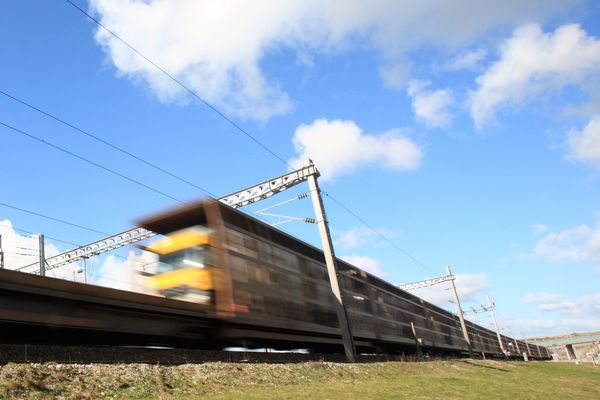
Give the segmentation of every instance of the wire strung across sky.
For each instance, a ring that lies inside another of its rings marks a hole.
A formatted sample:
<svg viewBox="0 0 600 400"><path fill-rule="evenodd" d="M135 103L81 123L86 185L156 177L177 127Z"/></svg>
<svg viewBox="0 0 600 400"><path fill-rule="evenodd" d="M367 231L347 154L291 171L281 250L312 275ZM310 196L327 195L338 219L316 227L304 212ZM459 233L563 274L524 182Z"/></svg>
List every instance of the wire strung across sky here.
<svg viewBox="0 0 600 400"><path fill-rule="evenodd" d="M43 218L57 222L75 227L92 232L100 234L105 236L109 236L109 233L104 232L91 228L78 224L74 223L61 219L53 217L40 213L29 210L15 206L0 202L0 205L9 208L34 215ZM66 242L64 243L71 244L75 243ZM31 231L27 233L33 234Z"/></svg>
<svg viewBox="0 0 600 400"><path fill-rule="evenodd" d="M76 158L93 165L106 171L138 185L178 202L182 204L186 204L185 202L162 191L144 183L136 179L130 177L123 174L75 153L45 140L1 121L0 120L0 125L4 126L20 134L30 138Z"/></svg>
<svg viewBox="0 0 600 400"><path fill-rule="evenodd" d="M47 239L48 239L66 244L72 245L75 246L80 246L80 244L75 243L68 241L67 241L53 237L46 235L43 236ZM34 232L12 226L10 227L15 231L23 233L30 235L38 235ZM34 251L38 251L37 249Z"/></svg>
<svg viewBox="0 0 600 400"><path fill-rule="evenodd" d="M138 55L168 77L187 92L200 101L243 134L273 156L286 165L291 169L293 169L287 162L268 147L244 129L238 124L218 109L180 81L160 66L146 56L126 41L76 4L70 0L64 0L68 3L82 13L96 24L106 31Z"/></svg>
<svg viewBox="0 0 600 400"><path fill-rule="evenodd" d="M362 218L355 213L343 204L334 198L329 194L321 189L322 193L336 203L372 231L381 238L390 244L405 255L415 262L420 266L435 275L436 273L417 259L404 250L400 247L394 242L384 235L379 232L375 229Z"/></svg>
<svg viewBox="0 0 600 400"><path fill-rule="evenodd" d="M190 94L201 102L231 125L238 131L281 162L289 168L293 169L289 163L230 118L187 86L118 35L72 1L64 0L69 4L122 43ZM31 108L104 144L163 172L198 189L215 197L208 191L186 180L115 145L67 122L4 92L0 91L0 93ZM170 195L134 179L92 161L23 131L4 123L0 122L4 126L70 155L94 165L107 171L178 202L185 203ZM357 214L331 195L322 191L325 195L363 224L370 230L415 262L421 267L434 274L432 270L375 229Z"/></svg>
<svg viewBox="0 0 600 400"><path fill-rule="evenodd" d="M170 176L195 188L210 196L214 197L216 196L204 188L197 185L192 182L177 175L122 148L75 125L65 120L39 108L26 101L16 97L0 89L0 93L10 99L38 112L39 113L56 121L72 129L97 141L107 146L149 166Z"/></svg>
<svg viewBox="0 0 600 400"><path fill-rule="evenodd" d="M43 115L52 119L72 129L97 141L132 158L145 164L195 188L216 199L216 195L204 188L149 161L122 148L113 144L107 140L95 135L84 129L36 106L24 100L2 90L0 90L0 94ZM259 215L256 216L268 223L270 222ZM286 231L283 227L278 228Z"/></svg>

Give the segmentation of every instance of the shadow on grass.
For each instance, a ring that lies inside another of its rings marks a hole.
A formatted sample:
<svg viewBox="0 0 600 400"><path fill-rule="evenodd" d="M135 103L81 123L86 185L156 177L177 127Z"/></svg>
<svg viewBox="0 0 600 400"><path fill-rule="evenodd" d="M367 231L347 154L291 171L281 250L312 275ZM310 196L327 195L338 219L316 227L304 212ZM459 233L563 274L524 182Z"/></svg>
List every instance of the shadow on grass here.
<svg viewBox="0 0 600 400"><path fill-rule="evenodd" d="M476 363L470 360L460 360L460 362L477 367L486 369L490 369L509 373L513 371L493 366Z"/></svg>

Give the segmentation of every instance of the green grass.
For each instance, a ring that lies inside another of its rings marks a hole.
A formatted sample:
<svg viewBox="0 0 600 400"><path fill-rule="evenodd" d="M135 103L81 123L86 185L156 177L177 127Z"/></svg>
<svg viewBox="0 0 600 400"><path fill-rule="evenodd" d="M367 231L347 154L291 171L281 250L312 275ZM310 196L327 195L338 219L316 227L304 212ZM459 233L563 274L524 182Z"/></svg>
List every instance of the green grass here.
<svg viewBox="0 0 600 400"><path fill-rule="evenodd" d="M326 399L566 399L600 399L600 367L562 363L522 362L503 362L472 360L455 360L416 363L410 362L397 362L350 364L315 362L280 364L254 363L227 363L215 362L166 367L142 364L112 365L8 364L0 367L0 398L15 399L46 399L55 398L78 399L113 398L123 399L225 399L234 398L257 399L286 399L303 398Z"/></svg>

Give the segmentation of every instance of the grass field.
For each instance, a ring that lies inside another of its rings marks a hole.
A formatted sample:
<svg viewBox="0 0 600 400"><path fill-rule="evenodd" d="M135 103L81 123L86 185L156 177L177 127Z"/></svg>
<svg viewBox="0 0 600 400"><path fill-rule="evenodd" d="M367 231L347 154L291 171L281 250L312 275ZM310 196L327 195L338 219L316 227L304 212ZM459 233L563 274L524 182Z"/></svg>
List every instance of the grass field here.
<svg viewBox="0 0 600 400"><path fill-rule="evenodd" d="M231 363L215 362L169 366L138 364L8 364L0 366L0 398L15 399L94 399L98 398L139 399L227 399L231 398L262 399L310 398L315 399L592 399L600 399L600 367L548 362L533 362L529 363L471 360L422 362L386 362L355 364L312 362L281 364L257 363Z"/></svg>

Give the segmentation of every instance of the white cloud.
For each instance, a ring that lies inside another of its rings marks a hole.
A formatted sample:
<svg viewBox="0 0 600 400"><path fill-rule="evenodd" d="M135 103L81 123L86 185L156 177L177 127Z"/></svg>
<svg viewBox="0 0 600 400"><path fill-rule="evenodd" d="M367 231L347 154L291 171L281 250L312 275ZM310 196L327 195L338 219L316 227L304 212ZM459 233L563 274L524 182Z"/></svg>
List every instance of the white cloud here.
<svg viewBox="0 0 600 400"><path fill-rule="evenodd" d="M129 251L127 259L118 259L113 254L109 255L102 260L100 265L91 277L90 283L97 285L130 291L141 292L146 292L150 290L144 283L144 279L137 271L139 270L138 266L156 261L156 257L153 253L144 252L140 255L136 255L134 251Z"/></svg>
<svg viewBox="0 0 600 400"><path fill-rule="evenodd" d="M473 301L479 295L484 291L489 288L489 284L485 273L480 273L476 274L456 274L456 279L455 283L461 300L468 301Z"/></svg>
<svg viewBox="0 0 600 400"><path fill-rule="evenodd" d="M357 246L367 238L371 236L371 231L366 228L351 228L351 229L341 234L337 240L336 238L335 244L347 248L353 248Z"/></svg>
<svg viewBox="0 0 600 400"><path fill-rule="evenodd" d="M437 127L442 127L447 126L450 122L452 117L449 111L449 107L454 103L454 99L452 93L449 89L429 91L426 89L430 82L415 80L411 80L408 84L407 93L412 99L412 104L413 110L417 118L425 122L428 126Z"/></svg>
<svg viewBox="0 0 600 400"><path fill-rule="evenodd" d="M476 274L455 274L455 283L461 303L471 302L478 298L489 286L486 273L480 273ZM416 295L441 307L447 308L450 304L454 302L454 296L450 283L444 283L437 285L418 289L411 291ZM452 304L451 308L455 309L456 305Z"/></svg>
<svg viewBox="0 0 600 400"><path fill-rule="evenodd" d="M22 267L36 263L38 265L25 269L28 273L39 269L39 239L37 235L25 236L18 233L14 228L10 220L0 220L0 234L2 237L2 249L4 253L4 264L6 269L15 270ZM46 276L61 278L71 280L83 280L83 278L78 272L82 267L81 263L74 263L47 271ZM46 259L62 252L59 248L46 239L44 246L44 252Z"/></svg>
<svg viewBox="0 0 600 400"><path fill-rule="evenodd" d="M367 272L377 276L381 278L385 278L386 274L381 267L378 260L367 256L351 255L347 255L339 257L340 258L357 267Z"/></svg>
<svg viewBox="0 0 600 400"><path fill-rule="evenodd" d="M600 166L600 116L594 116L581 132L574 130L571 131L568 136L568 142L570 149L568 156L568 158L585 162Z"/></svg>
<svg viewBox="0 0 600 400"><path fill-rule="evenodd" d="M541 234L549 231L550 229L549 227L543 224L533 224L531 227L532 232L535 234Z"/></svg>
<svg viewBox="0 0 600 400"><path fill-rule="evenodd" d="M600 265L600 224L594 229L584 224L578 226L566 229L562 231L548 233L543 237L537 241L532 252L534 257L546 260L552 262L585 262L590 261Z"/></svg>
<svg viewBox="0 0 600 400"><path fill-rule="evenodd" d="M539 292L533 293L527 295L523 298L523 302L527 304L534 304L538 306L539 310L544 311L571 310L576 308L576 303L572 301L568 300L566 296L560 294L544 292Z"/></svg>
<svg viewBox="0 0 600 400"><path fill-rule="evenodd" d="M301 49L296 52L296 63L305 67L310 68L314 67L315 63L314 55L304 49Z"/></svg>
<svg viewBox="0 0 600 400"><path fill-rule="evenodd" d="M506 316L498 316L498 324L505 329L503 333L515 336L535 337L565 334L572 333L598 331L600 330L600 318L596 317L584 318L577 318L565 317L544 319L534 318L529 318L525 319Z"/></svg>
<svg viewBox="0 0 600 400"><path fill-rule="evenodd" d="M505 105L519 106L544 91L559 90L569 85L577 85L584 91L593 91L596 85L591 85L600 72L600 40L590 36L577 24L564 25L549 33L544 33L538 24L529 24L516 29L513 36L502 44L500 60L493 64L481 75L476 80L479 88L470 94L470 111L477 127L481 127L492 118L497 109Z"/></svg>
<svg viewBox="0 0 600 400"><path fill-rule="evenodd" d="M397 63L393 65L384 65L379 68L379 73L382 80L385 86L394 89L398 89L402 88L405 82L410 74L410 68L407 62L402 63Z"/></svg>
<svg viewBox="0 0 600 400"><path fill-rule="evenodd" d="M445 67L449 70L475 70L479 68L481 61L487 56L487 52L484 48L480 48L475 50L467 51L462 52L446 63Z"/></svg>
<svg viewBox="0 0 600 400"><path fill-rule="evenodd" d="M534 330L533 334L539 335L558 334L565 334L567 333L600 330L600 293L595 293L583 295L576 298L570 298L563 294L543 292L538 292L529 294L523 297L522 301L526 304L532 304L538 307L538 309L551 315L552 319L529 320L521 326Z"/></svg>
<svg viewBox="0 0 600 400"><path fill-rule="evenodd" d="M102 23L110 27L145 55L210 102L225 109L229 113L245 118L263 119L289 111L291 103L286 93L279 89L277 83L267 79L261 70L259 60L267 53L268 49L291 35L294 30L302 28L295 19L296 12L302 13L303 5L272 1L263 7L247 2L225 3L188 0L175 1L93 0L90 5L100 17ZM104 30L97 29L96 39L101 45L120 74L146 82L162 101L181 100L188 93Z"/></svg>
<svg viewBox="0 0 600 400"><path fill-rule="evenodd" d="M278 0L213 2L190 0L169 1L161 0L91 0L91 8L103 23L169 72L211 102L232 114L246 118L264 119L290 110L291 101L275 81L266 77L260 65L265 56L283 49L305 49L315 54L358 48L373 48L381 54L382 64L396 66L382 68L382 76L387 83L398 82L398 73L409 52L424 45L442 48L454 48L466 44L495 27L516 24L554 14L571 6L576 0L549 3L543 0L507 0L502 2L461 0L442 2L429 0L411 3L389 0L361 1L292 0L283 2ZM103 30L97 29L96 39L120 74L145 83L164 101L180 100L185 93L149 64Z"/></svg>
<svg viewBox="0 0 600 400"><path fill-rule="evenodd" d="M353 248L370 240L370 239L378 237L377 233L366 227L353 227L346 231L338 233L338 237L335 241L335 244L348 249ZM393 230L381 228L374 229L380 234L388 238L402 236L401 232Z"/></svg>
<svg viewBox="0 0 600 400"><path fill-rule="evenodd" d="M322 173L323 179L331 179L338 176L347 174L361 167L371 165L378 165L391 170L414 170L421 164L422 151L413 141L401 134L399 130L392 130L379 135L366 134L354 121L318 119L309 125L299 125L294 134L293 143L298 156L290 161L291 166L300 167L307 158L311 158Z"/></svg>

